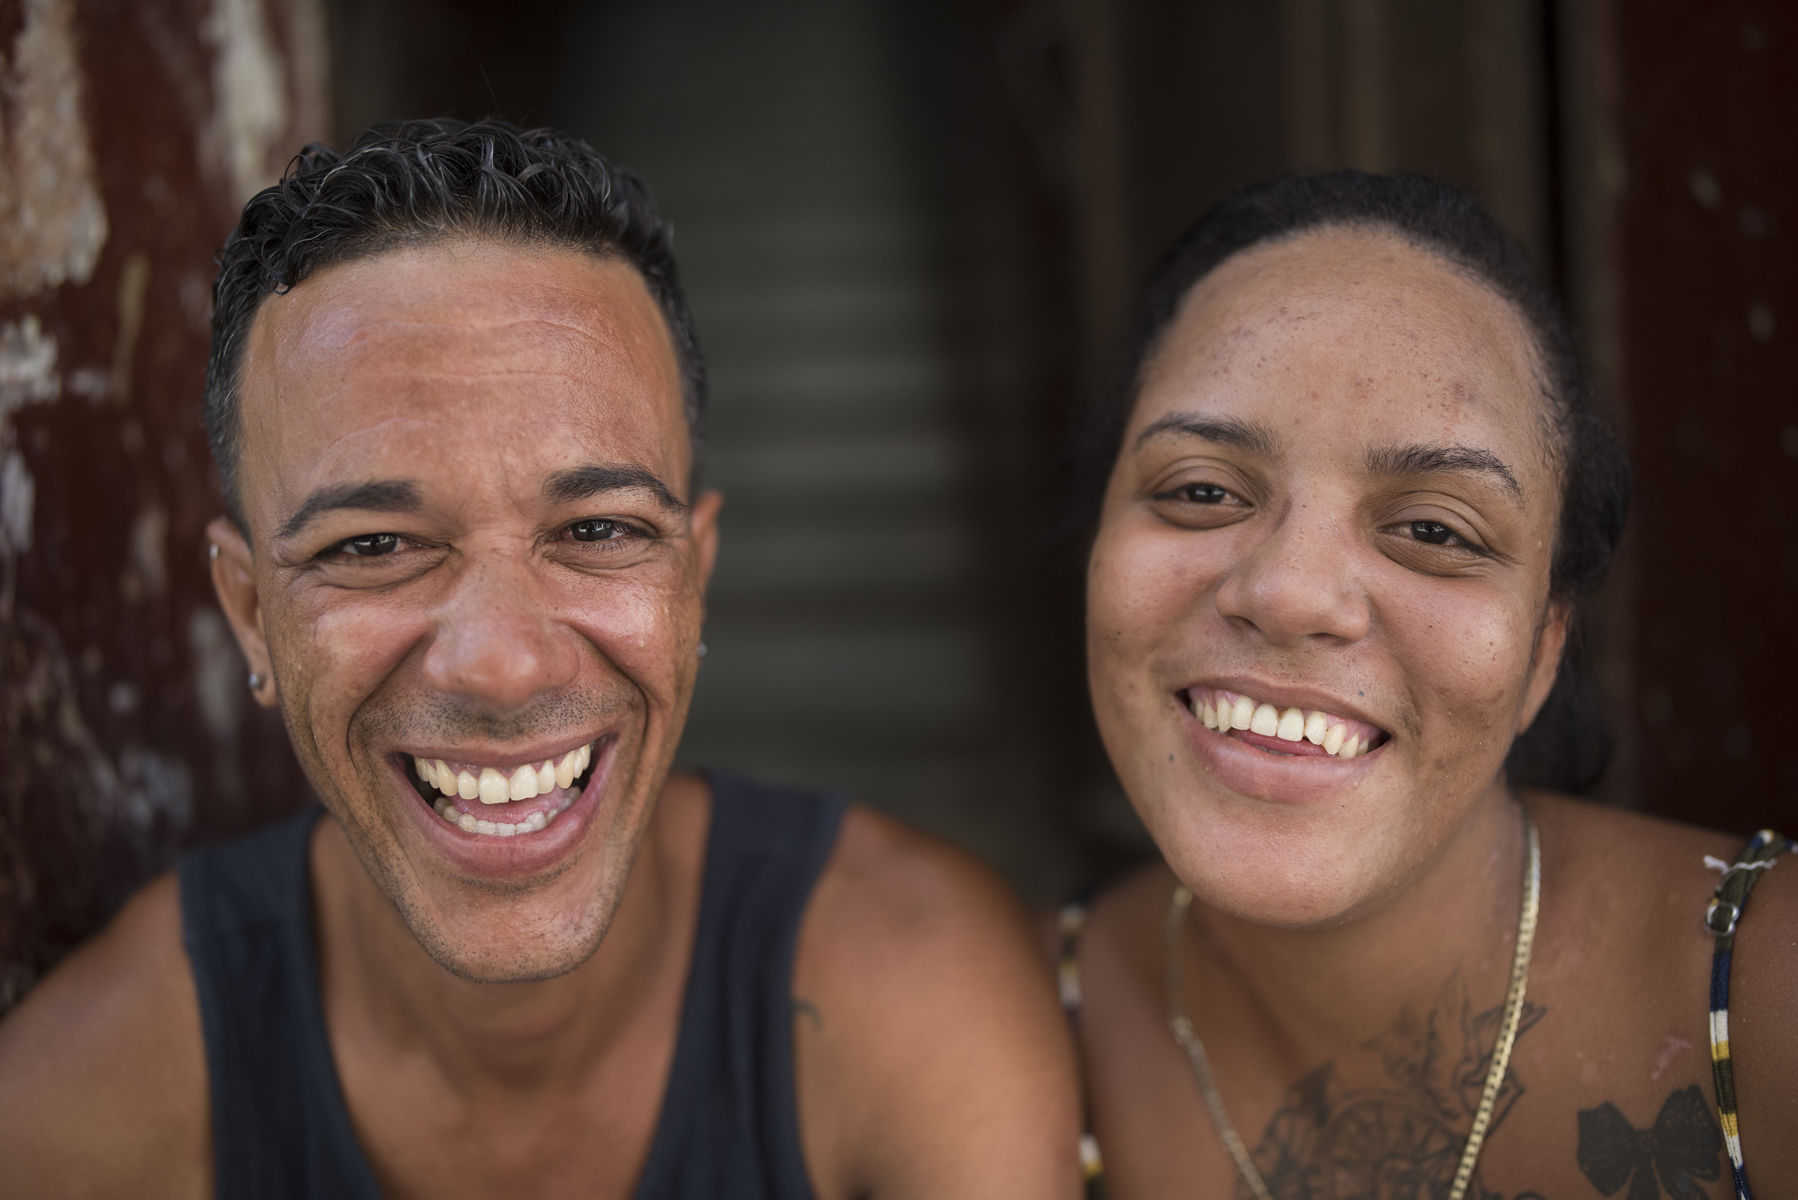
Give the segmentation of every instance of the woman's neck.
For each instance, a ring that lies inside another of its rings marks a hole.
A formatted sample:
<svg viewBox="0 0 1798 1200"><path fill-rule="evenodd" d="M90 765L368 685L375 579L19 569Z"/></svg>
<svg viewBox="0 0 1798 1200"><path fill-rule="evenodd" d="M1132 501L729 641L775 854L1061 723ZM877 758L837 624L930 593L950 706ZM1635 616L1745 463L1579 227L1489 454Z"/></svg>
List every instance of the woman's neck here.
<svg viewBox="0 0 1798 1200"><path fill-rule="evenodd" d="M1408 1014L1427 1014L1435 1008L1446 981L1458 974L1477 1012L1501 1002L1508 979L1518 926L1524 841L1517 803L1500 781L1493 783L1438 853L1412 876L1347 919L1325 928L1288 929L1255 924L1195 905L1186 928L1185 953L1200 973L1221 972L1234 987L1187 987L1189 1000L1202 1005L1210 994L1222 1010L1233 994L1282 1054L1304 1064L1332 1059Z"/></svg>

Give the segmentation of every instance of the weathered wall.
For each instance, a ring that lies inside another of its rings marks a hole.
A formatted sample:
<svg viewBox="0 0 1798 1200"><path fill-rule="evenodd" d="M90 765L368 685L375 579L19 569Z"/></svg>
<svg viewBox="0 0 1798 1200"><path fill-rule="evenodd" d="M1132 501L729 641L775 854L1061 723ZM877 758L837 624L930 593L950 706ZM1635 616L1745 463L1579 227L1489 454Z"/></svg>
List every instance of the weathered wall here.
<svg viewBox="0 0 1798 1200"><path fill-rule="evenodd" d="M1746 833L1765 825L1798 829L1798 763L1786 751L1798 718L1798 472L1798 256L1798 9L1787 0L1607 0L1598 6L1606 132L1599 176L1610 218L1616 380L1628 417L1640 482L1628 553L1632 699L1625 764L1645 810Z"/></svg>
<svg viewBox="0 0 1798 1200"><path fill-rule="evenodd" d="M280 726L246 701L242 661L210 596L202 529L220 505L197 410L207 353L213 254L247 195L273 181L294 146L326 132L328 85L322 12L315 0L0 0L0 1013L184 844L244 827L299 803L302 785Z"/></svg>

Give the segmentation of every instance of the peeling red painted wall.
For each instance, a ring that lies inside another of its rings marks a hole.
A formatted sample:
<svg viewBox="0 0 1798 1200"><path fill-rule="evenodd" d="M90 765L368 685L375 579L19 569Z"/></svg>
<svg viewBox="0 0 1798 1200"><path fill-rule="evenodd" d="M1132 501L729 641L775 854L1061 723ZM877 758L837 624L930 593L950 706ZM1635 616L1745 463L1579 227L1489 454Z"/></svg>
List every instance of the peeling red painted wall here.
<svg viewBox="0 0 1798 1200"><path fill-rule="evenodd" d="M247 702L243 664L211 597L203 526L221 507L198 413L208 345L212 257L249 193L273 180L296 145L326 135L328 85L322 12L315 0L0 0L0 1013L183 846L253 825L302 803L305 789L279 721Z"/></svg>
<svg viewBox="0 0 1798 1200"><path fill-rule="evenodd" d="M1620 153L1612 181L1620 388L1627 405L1639 485L1628 550L1633 601L1633 776L1644 810L1745 833L1767 825L1798 831L1798 762L1787 751L1798 714L1798 417L1798 68L1798 8L1787 1L1628 0L1607 6L1617 87L1611 119Z"/></svg>

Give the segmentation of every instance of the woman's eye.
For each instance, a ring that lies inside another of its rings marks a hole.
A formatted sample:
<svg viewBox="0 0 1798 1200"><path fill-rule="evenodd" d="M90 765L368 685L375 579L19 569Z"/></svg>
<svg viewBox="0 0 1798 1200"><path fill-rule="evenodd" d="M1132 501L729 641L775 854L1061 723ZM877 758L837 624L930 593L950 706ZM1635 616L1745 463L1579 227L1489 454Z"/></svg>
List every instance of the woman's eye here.
<svg viewBox="0 0 1798 1200"><path fill-rule="evenodd" d="M625 536L628 531L618 523L610 520L591 519L578 522L571 527L572 534L577 541L594 542L611 540Z"/></svg>
<svg viewBox="0 0 1798 1200"><path fill-rule="evenodd" d="M398 535L382 533L351 538L342 543L340 547L343 552L355 557L376 557L391 554L399 548L400 540Z"/></svg>

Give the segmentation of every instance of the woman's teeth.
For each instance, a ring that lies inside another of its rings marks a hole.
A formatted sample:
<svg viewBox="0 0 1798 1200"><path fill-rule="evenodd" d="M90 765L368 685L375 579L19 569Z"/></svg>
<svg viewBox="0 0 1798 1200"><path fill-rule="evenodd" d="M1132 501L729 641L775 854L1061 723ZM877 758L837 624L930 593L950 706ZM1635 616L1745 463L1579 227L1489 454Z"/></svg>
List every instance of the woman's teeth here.
<svg viewBox="0 0 1798 1200"><path fill-rule="evenodd" d="M1327 754L1344 759L1353 758L1372 749L1381 732L1373 726L1319 711L1306 712L1296 707L1279 710L1272 705L1244 695L1193 688L1187 692L1188 705L1195 716L1208 728L1224 733L1239 729L1290 742L1307 741L1324 749Z"/></svg>
<svg viewBox="0 0 1798 1200"><path fill-rule="evenodd" d="M559 760L545 760L538 764L523 764L508 773L491 767L455 769L441 759L433 760L415 757L415 768L420 779L445 794L492 805L533 798L559 788L566 789L591 762L591 743L566 754Z"/></svg>

